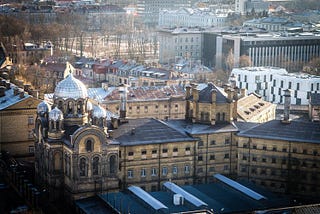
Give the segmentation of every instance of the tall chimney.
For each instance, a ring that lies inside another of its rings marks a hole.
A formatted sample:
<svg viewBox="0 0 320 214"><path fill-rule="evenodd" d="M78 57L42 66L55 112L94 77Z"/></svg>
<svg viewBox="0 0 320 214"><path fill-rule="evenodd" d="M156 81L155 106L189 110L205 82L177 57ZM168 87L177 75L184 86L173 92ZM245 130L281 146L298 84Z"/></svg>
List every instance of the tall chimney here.
<svg viewBox="0 0 320 214"><path fill-rule="evenodd" d="M198 85L194 83L192 85L192 92L193 100L196 102L200 101L199 100L199 90L198 92L197 87Z"/></svg>
<svg viewBox="0 0 320 214"><path fill-rule="evenodd" d="M127 88L125 84L121 85L120 85L119 89L120 95L120 119L125 119L126 117L126 111L127 95Z"/></svg>
<svg viewBox="0 0 320 214"><path fill-rule="evenodd" d="M284 116L282 121L280 122L285 123L290 123L290 112L291 96L291 90L287 89L285 90L284 91Z"/></svg>

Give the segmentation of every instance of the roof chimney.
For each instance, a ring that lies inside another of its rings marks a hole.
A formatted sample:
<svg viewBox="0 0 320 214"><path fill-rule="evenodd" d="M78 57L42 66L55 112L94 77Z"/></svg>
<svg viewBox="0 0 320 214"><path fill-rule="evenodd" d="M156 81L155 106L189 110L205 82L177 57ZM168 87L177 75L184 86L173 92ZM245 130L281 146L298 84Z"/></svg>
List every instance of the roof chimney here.
<svg viewBox="0 0 320 214"><path fill-rule="evenodd" d="M6 88L8 91L11 87L10 81L8 79L6 82Z"/></svg>
<svg viewBox="0 0 320 214"><path fill-rule="evenodd" d="M19 93L19 88L17 87L15 87L13 93L14 91L14 96L18 95Z"/></svg>
<svg viewBox="0 0 320 214"><path fill-rule="evenodd" d="M240 91L240 97L243 98L243 97L247 96L247 89L245 88L241 88Z"/></svg>
<svg viewBox="0 0 320 214"><path fill-rule="evenodd" d="M127 86L125 84L121 84L123 85L120 85L119 89L120 95L120 119L125 119L126 117L126 111L127 95Z"/></svg>
<svg viewBox="0 0 320 214"><path fill-rule="evenodd" d="M192 92L193 100L197 102L199 101L199 90L198 92L197 87L198 85L194 83L192 85Z"/></svg>
<svg viewBox="0 0 320 214"><path fill-rule="evenodd" d="M281 122L284 123L290 123L290 112L291 96L291 90L287 89L285 90L284 91L284 116Z"/></svg>
<svg viewBox="0 0 320 214"><path fill-rule="evenodd" d="M188 85L186 87L186 99L189 99L191 95L191 87L192 86Z"/></svg>

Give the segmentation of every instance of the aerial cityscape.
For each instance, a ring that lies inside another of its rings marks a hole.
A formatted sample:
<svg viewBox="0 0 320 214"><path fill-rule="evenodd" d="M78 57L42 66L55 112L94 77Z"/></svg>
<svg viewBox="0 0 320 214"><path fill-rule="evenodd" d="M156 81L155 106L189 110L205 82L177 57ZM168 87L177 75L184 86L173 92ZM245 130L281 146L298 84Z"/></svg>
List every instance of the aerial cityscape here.
<svg viewBox="0 0 320 214"><path fill-rule="evenodd" d="M316 0L0 0L0 213L45 214L75 213L82 214L96 213L125 214L158 213L194 213L203 214L242 213L290 214L297 213L320 213L320 2Z"/></svg>

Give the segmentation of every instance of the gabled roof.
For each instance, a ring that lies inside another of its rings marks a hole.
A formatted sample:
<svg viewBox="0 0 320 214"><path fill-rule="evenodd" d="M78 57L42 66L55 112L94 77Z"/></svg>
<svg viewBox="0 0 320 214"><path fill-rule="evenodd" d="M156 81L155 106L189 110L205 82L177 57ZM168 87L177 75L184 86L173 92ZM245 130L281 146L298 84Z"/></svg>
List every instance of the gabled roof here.
<svg viewBox="0 0 320 214"><path fill-rule="evenodd" d="M6 89L5 92L5 96L1 97L0 98L0 111L5 109L22 101L31 97L30 95L23 91L23 89L21 89L17 95L14 95L14 87L16 87L15 85L10 83L10 89ZM21 99L19 93L24 93L24 95Z"/></svg>
<svg viewBox="0 0 320 214"><path fill-rule="evenodd" d="M208 83L207 87L206 87L199 91L199 102L202 103L212 103L212 96L211 94L213 90L216 90L216 103L226 103L228 102L226 93L223 90L223 89L216 86L212 83ZM193 95L191 95L190 100L193 100Z"/></svg>

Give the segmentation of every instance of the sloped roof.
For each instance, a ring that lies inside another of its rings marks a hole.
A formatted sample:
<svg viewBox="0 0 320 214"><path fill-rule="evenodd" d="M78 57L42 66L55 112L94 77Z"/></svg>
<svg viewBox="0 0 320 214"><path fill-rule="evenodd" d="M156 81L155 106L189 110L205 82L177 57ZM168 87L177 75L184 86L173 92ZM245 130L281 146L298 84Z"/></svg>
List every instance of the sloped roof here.
<svg viewBox="0 0 320 214"><path fill-rule="evenodd" d="M292 121L289 123L282 123L278 120L273 120L254 127L248 130L238 133L239 136L249 137L253 137L265 139L283 140L287 141L300 142L316 143L320 143L320 123L300 121Z"/></svg>
<svg viewBox="0 0 320 214"><path fill-rule="evenodd" d="M265 101L260 97L257 95L253 93L249 95L239 99L238 102L237 109L237 113L239 117L245 121L250 121L250 120L258 115L263 113L264 111L273 107L275 110L275 104Z"/></svg>
<svg viewBox="0 0 320 214"><path fill-rule="evenodd" d="M206 87L199 91L199 102L206 103L211 103L212 101L212 96L211 94L213 90L216 90L216 103L226 103L228 102L226 93L223 90L223 89L216 86L212 83L208 83L207 87ZM193 95L191 95L190 100L193 100Z"/></svg>
<svg viewBox="0 0 320 214"><path fill-rule="evenodd" d="M190 141L194 141L196 140L183 133L169 126L163 122L159 120L153 119L129 119L127 123L121 124L118 128L113 130L113 138L117 141L122 145L128 146L133 145L153 144L175 142Z"/></svg>

